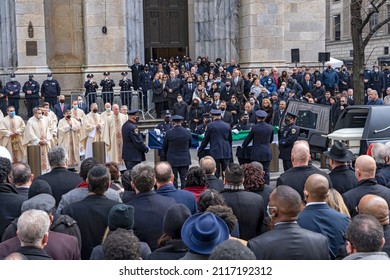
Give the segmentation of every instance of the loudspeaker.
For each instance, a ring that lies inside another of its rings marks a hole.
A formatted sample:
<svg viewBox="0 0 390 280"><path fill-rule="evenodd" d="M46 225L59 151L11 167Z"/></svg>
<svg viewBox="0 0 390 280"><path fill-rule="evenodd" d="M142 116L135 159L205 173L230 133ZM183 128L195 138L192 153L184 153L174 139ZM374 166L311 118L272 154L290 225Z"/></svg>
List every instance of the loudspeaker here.
<svg viewBox="0 0 390 280"><path fill-rule="evenodd" d="M294 63L299 63L300 61L300 52L299 48L295 49L291 49L291 62Z"/></svg>
<svg viewBox="0 0 390 280"><path fill-rule="evenodd" d="M319 52L318 55L318 61L321 62L326 62L330 60L330 52Z"/></svg>

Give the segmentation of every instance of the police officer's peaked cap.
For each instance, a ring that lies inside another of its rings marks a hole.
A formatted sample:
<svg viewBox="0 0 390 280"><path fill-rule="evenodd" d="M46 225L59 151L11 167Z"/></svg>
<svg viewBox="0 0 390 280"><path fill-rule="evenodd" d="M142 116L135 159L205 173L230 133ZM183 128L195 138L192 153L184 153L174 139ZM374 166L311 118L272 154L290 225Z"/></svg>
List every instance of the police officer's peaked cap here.
<svg viewBox="0 0 390 280"><path fill-rule="evenodd" d="M11 78L15 78L15 74L13 73L11 73L10 76Z"/></svg>
<svg viewBox="0 0 390 280"><path fill-rule="evenodd" d="M87 74L87 78L93 78L95 76L92 74Z"/></svg>
<svg viewBox="0 0 390 280"><path fill-rule="evenodd" d="M128 110L127 113L127 115L135 115L140 111L137 109L131 109L133 110Z"/></svg>
<svg viewBox="0 0 390 280"><path fill-rule="evenodd" d="M213 115L221 115L222 113L222 111L218 109L213 109L209 112Z"/></svg>
<svg viewBox="0 0 390 280"><path fill-rule="evenodd" d="M48 73L47 76L48 77L52 77L52 73Z"/></svg>
<svg viewBox="0 0 390 280"><path fill-rule="evenodd" d="M262 71L266 71L265 70L264 68L260 68L261 73Z"/></svg>
<svg viewBox="0 0 390 280"><path fill-rule="evenodd" d="M211 118L211 115L208 113L204 113L204 115L203 113L201 117L204 118Z"/></svg>
<svg viewBox="0 0 390 280"><path fill-rule="evenodd" d="M110 72L106 71L102 74L105 76L109 76L110 74Z"/></svg>
<svg viewBox="0 0 390 280"><path fill-rule="evenodd" d="M179 115L176 115L172 116L172 121L181 121L185 119L181 116Z"/></svg>
<svg viewBox="0 0 390 280"><path fill-rule="evenodd" d="M289 112L286 114L286 117L292 117L296 118L298 116L296 114Z"/></svg>
<svg viewBox="0 0 390 280"><path fill-rule="evenodd" d="M122 72L121 75L123 76L125 76L129 73L127 72Z"/></svg>
<svg viewBox="0 0 390 280"><path fill-rule="evenodd" d="M163 110L161 113L162 115L167 116L171 116L172 115L172 111L170 110Z"/></svg>
<svg viewBox="0 0 390 280"><path fill-rule="evenodd" d="M33 74L29 74L29 78L33 78L35 76Z"/></svg>
<svg viewBox="0 0 390 280"><path fill-rule="evenodd" d="M249 115L247 111L245 111L242 113L242 117L245 118L249 118Z"/></svg>
<svg viewBox="0 0 390 280"><path fill-rule="evenodd" d="M256 112L256 116L260 118L266 118L268 114L263 110L257 110Z"/></svg>

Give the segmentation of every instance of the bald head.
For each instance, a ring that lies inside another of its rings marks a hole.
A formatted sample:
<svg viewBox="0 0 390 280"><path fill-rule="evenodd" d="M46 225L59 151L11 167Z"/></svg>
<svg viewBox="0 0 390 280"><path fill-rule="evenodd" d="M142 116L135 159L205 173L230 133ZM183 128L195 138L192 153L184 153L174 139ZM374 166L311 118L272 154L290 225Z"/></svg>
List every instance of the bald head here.
<svg viewBox="0 0 390 280"><path fill-rule="evenodd" d="M381 224L382 225L388 225L389 223L389 207L386 201L386 200L381 197L376 195L369 194L362 197L358 205L359 213L360 214L367 214L375 217Z"/></svg>
<svg viewBox="0 0 390 280"><path fill-rule="evenodd" d="M305 183L304 190L305 198L307 202L322 202L326 201L326 199L329 193L329 183L326 177L320 174L314 174L310 176L309 176Z"/></svg>
<svg viewBox="0 0 390 280"><path fill-rule="evenodd" d="M355 168L355 173L358 180L359 181L366 179L375 178L376 166L375 160L371 157L367 155L361 155L356 159Z"/></svg>
<svg viewBox="0 0 390 280"><path fill-rule="evenodd" d="M303 166L308 165L308 163L310 159L310 149L309 145L306 141L302 140L300 141L296 141L294 144L291 154L291 158L293 166L294 167Z"/></svg>
<svg viewBox="0 0 390 280"><path fill-rule="evenodd" d="M164 162L164 161L156 164L155 169L155 175L158 187L159 186L163 185L167 183L172 183L173 179L173 174L171 166L168 162Z"/></svg>

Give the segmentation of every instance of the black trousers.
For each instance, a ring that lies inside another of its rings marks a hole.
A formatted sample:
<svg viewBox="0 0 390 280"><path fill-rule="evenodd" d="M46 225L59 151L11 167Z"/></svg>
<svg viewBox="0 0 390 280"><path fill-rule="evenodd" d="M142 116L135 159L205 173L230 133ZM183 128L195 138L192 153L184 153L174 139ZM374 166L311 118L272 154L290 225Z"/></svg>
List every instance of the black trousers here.
<svg viewBox="0 0 390 280"><path fill-rule="evenodd" d="M19 98L17 99L11 98L13 99L9 98L8 101L8 106L14 106L15 110L15 114L18 115L19 115Z"/></svg>
<svg viewBox="0 0 390 280"><path fill-rule="evenodd" d="M33 109L39 105L39 103L38 99L28 99L26 100L27 106L27 110L28 116L26 117L31 118L33 115Z"/></svg>
<svg viewBox="0 0 390 280"><path fill-rule="evenodd" d="M127 170L132 170L133 167L142 162L140 161L125 161L125 165Z"/></svg>
<svg viewBox="0 0 390 280"><path fill-rule="evenodd" d="M187 175L188 175L188 166L182 166L180 167L172 167L173 172L174 176L174 184L177 189L178 187L178 180L177 180L180 175L180 180L181 184L180 187L183 188L185 187Z"/></svg>
<svg viewBox="0 0 390 280"><path fill-rule="evenodd" d="M230 159L215 159L216 165L216 171L215 175L218 179L220 176L225 170L229 164L230 163Z"/></svg>
<svg viewBox="0 0 390 280"><path fill-rule="evenodd" d="M263 165L263 169L265 173L264 176L265 184L269 185L270 183L270 161L261 161L259 162Z"/></svg>
<svg viewBox="0 0 390 280"><path fill-rule="evenodd" d="M112 106L114 98L114 93L112 92L108 92L106 93L102 93L102 96L104 104L106 103L110 103Z"/></svg>
<svg viewBox="0 0 390 280"><path fill-rule="evenodd" d="M45 102L48 102L49 103L52 110L53 110L55 104L57 104L58 100L57 102L57 97L45 97Z"/></svg>

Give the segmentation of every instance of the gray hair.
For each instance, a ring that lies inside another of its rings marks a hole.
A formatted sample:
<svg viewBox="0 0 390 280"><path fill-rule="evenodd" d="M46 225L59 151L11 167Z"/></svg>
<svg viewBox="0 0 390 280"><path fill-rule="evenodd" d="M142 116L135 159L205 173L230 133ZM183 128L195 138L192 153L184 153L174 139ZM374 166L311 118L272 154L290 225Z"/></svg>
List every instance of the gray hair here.
<svg viewBox="0 0 390 280"><path fill-rule="evenodd" d="M210 175L215 173L216 167L216 163L214 159L210 156L206 156L200 159L200 167L205 171L206 175Z"/></svg>
<svg viewBox="0 0 390 280"><path fill-rule="evenodd" d="M132 171L131 172L131 177L132 181L136 188L139 192L146 192L150 190L154 187L155 181L155 172L153 167L145 163L140 163L133 167Z"/></svg>
<svg viewBox="0 0 390 280"><path fill-rule="evenodd" d="M52 168L57 167L64 167L66 166L66 162L67 156L64 148L60 146L56 146L52 148L51 148L48 153L49 163Z"/></svg>
<svg viewBox="0 0 390 280"><path fill-rule="evenodd" d="M17 224L17 234L22 246L32 246L36 247L39 246L45 234L47 234L49 230L50 224L50 219L47 213L41 210L32 209L25 212L19 217Z"/></svg>
<svg viewBox="0 0 390 280"><path fill-rule="evenodd" d="M384 164L385 163L385 159L386 153L385 145L381 143L374 143L372 149L372 158L374 158L375 162L380 164Z"/></svg>

